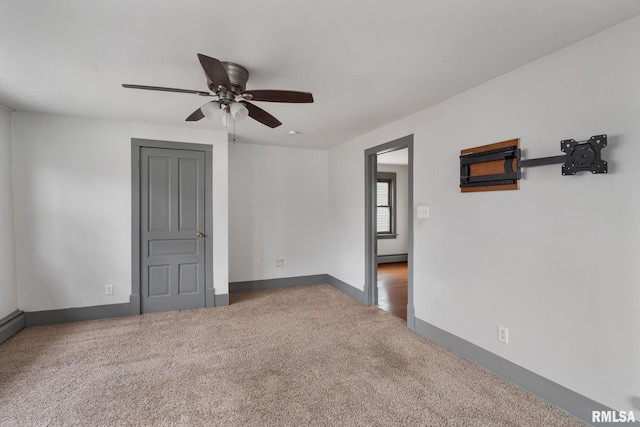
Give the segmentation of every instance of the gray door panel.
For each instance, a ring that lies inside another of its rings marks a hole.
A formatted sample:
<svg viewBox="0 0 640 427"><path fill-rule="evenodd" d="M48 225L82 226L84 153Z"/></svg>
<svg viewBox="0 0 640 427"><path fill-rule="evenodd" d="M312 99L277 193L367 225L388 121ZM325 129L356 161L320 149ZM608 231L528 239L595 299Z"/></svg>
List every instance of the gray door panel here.
<svg viewBox="0 0 640 427"><path fill-rule="evenodd" d="M151 312L205 307L205 249L204 238L199 238L196 233L205 231L204 152L142 147L141 153L141 312Z"/></svg>

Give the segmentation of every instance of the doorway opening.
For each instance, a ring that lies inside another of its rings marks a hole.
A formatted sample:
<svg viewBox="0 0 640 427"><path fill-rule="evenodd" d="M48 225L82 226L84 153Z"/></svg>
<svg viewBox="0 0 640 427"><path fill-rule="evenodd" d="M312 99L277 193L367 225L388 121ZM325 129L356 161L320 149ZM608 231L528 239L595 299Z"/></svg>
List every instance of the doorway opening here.
<svg viewBox="0 0 640 427"><path fill-rule="evenodd" d="M367 304L377 306L405 320L409 329L415 329L415 320L413 298L413 134L365 151L365 207L366 247L365 298Z"/></svg>
<svg viewBox="0 0 640 427"><path fill-rule="evenodd" d="M402 318L406 323L407 317L408 291L408 225L409 221L408 186L408 148L403 148L377 155L376 211L377 253L377 270L378 306L382 309Z"/></svg>

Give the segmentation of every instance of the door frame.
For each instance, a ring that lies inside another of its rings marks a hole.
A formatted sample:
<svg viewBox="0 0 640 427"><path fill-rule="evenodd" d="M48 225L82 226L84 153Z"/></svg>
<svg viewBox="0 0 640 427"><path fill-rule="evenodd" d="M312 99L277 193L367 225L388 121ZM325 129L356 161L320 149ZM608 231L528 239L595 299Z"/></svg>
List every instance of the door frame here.
<svg viewBox="0 0 640 427"><path fill-rule="evenodd" d="M415 313L413 293L413 267L414 263L413 252L414 248L413 193L413 145L414 135L411 134L372 148L365 150L365 284L364 288L365 304L372 305L377 305L377 243L376 220L376 192L377 170L377 155L404 148L408 148L408 228L409 232L408 241L408 285L407 326L410 330L415 330Z"/></svg>
<svg viewBox="0 0 640 427"><path fill-rule="evenodd" d="M141 308L141 223L141 191L140 187L141 181L141 151L143 147L205 152L205 172L204 176L205 184L205 283L205 307L215 307L215 293L213 285L213 237L212 172L212 145L132 138L131 143L131 195L132 228L131 251L132 268L131 309L131 314L141 314Z"/></svg>

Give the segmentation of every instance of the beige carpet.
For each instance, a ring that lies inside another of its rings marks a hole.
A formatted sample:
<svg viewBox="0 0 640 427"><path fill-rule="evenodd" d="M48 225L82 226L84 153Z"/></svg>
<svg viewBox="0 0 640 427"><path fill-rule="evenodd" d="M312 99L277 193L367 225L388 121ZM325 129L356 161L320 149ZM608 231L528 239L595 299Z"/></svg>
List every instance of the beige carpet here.
<svg viewBox="0 0 640 427"><path fill-rule="evenodd" d="M72 425L89 426L133 425L234 426L378 425L435 426L577 426L583 424L533 396L406 329L400 320L381 310L358 303L327 285L232 294L232 304L227 307L191 310L69 324L27 328L0 346L0 426Z"/></svg>

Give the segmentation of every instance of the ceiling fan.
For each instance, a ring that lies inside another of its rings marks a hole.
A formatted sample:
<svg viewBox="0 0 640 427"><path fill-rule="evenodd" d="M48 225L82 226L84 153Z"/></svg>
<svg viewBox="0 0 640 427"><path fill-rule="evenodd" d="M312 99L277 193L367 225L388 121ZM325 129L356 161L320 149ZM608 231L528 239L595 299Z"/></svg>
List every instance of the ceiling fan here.
<svg viewBox="0 0 640 427"><path fill-rule="evenodd" d="M184 89L126 84L121 85L127 88L194 94L214 98L188 116L185 121L197 121L206 116L211 116L217 111L221 110L225 113L222 122L226 124L229 115L238 121L248 116L267 126L274 128L282 124L279 120L264 110L248 101L258 101L292 103L313 103L312 93L286 90L246 90L246 83L249 77L249 71L241 65L231 62L222 62L217 59L198 53L199 60L204 72L210 92Z"/></svg>

